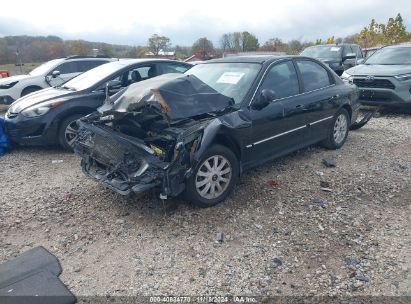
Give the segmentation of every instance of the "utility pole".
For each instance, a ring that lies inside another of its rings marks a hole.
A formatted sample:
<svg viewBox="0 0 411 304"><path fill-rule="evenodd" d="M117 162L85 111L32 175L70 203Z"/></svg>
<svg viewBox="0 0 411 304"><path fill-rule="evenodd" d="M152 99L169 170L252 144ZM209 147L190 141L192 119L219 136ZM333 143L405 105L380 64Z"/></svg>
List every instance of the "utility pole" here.
<svg viewBox="0 0 411 304"><path fill-rule="evenodd" d="M19 51L18 47L16 50L16 58L17 62L20 67L20 74L23 74L22 65L21 57Z"/></svg>

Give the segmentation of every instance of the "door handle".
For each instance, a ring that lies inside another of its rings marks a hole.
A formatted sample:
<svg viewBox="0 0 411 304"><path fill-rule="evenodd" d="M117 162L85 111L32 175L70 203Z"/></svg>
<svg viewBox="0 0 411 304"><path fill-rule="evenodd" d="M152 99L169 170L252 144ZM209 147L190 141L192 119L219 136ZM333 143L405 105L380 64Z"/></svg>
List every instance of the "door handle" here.
<svg viewBox="0 0 411 304"><path fill-rule="evenodd" d="M302 111L308 110L306 106L301 104L300 104L295 107L295 108L299 110L304 110Z"/></svg>

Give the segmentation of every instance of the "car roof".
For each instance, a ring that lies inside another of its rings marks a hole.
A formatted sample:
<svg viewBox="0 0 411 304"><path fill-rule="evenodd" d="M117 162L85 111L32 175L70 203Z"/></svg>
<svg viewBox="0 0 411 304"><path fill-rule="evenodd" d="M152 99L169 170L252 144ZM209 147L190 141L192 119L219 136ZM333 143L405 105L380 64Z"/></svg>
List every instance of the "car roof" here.
<svg viewBox="0 0 411 304"><path fill-rule="evenodd" d="M262 63L270 61L273 61L285 58L290 58L294 56L284 55L250 55L248 56L233 56L206 61L204 64L211 63Z"/></svg>
<svg viewBox="0 0 411 304"><path fill-rule="evenodd" d="M185 65L190 65L191 64L180 61L165 59L157 59L145 58L141 58L139 59L121 59L107 63L108 64L114 65L118 65L120 67L119 68L128 66L140 63L150 62L154 63L159 62L168 62L177 63Z"/></svg>
<svg viewBox="0 0 411 304"><path fill-rule="evenodd" d="M402 48L406 47L404 48L409 47L407 48L411 47L411 43L402 43L404 44L390 45L383 47L384 48Z"/></svg>

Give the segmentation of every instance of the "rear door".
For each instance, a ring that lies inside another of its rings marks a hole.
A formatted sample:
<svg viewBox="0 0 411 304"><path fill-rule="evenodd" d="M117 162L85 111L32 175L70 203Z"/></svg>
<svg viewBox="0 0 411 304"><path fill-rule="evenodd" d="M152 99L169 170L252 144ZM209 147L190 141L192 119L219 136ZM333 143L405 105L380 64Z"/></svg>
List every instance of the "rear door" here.
<svg viewBox="0 0 411 304"><path fill-rule="evenodd" d="M335 112L335 109L338 108L339 90L335 84L334 79L328 70L320 64L314 61L307 59L297 59L296 63L302 84L303 94L304 98L301 101L301 107L304 112L304 120L308 128L305 131L304 139L307 144L310 144L316 142L325 138L329 124Z"/></svg>

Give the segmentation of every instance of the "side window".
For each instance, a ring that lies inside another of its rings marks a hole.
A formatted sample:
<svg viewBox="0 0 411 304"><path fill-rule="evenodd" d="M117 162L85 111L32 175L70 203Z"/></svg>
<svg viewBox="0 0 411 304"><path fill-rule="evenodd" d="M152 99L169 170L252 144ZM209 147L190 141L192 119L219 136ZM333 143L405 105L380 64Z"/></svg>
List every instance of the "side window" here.
<svg viewBox="0 0 411 304"><path fill-rule="evenodd" d="M331 84L329 76L327 70L320 65L312 61L308 60L300 60L296 62L300 71L302 78L305 91L310 91L322 88L330 85Z"/></svg>
<svg viewBox="0 0 411 304"><path fill-rule="evenodd" d="M359 46L353 46L353 50L354 49L358 59L361 58L363 58L364 57L362 52Z"/></svg>
<svg viewBox="0 0 411 304"><path fill-rule="evenodd" d="M128 77L127 77L129 84L137 82L151 78L157 76L156 67L155 65L149 65L147 66L142 66L135 68L134 68L128 72Z"/></svg>
<svg viewBox="0 0 411 304"><path fill-rule="evenodd" d="M351 46L346 45L345 47L344 45L343 52L342 57L343 55L343 57L350 53L354 53L356 52L352 50Z"/></svg>
<svg viewBox="0 0 411 304"><path fill-rule="evenodd" d="M60 74L64 74L77 73L79 72L79 70L77 66L77 62L71 61L73 62L65 62L62 64L56 67L53 71L55 71L55 70L60 72Z"/></svg>
<svg viewBox="0 0 411 304"><path fill-rule="evenodd" d="M77 63L79 72L84 72L94 68L102 64L106 63L106 61L99 60L96 60L92 61L78 61Z"/></svg>
<svg viewBox="0 0 411 304"><path fill-rule="evenodd" d="M174 63L163 63L161 64L162 72L163 74L170 73L182 73L186 72L189 68L188 66Z"/></svg>
<svg viewBox="0 0 411 304"><path fill-rule="evenodd" d="M274 91L277 98L283 98L299 94L299 87L297 74L293 64L291 61L281 63L277 64L270 69L265 78L260 88L260 92L264 89L269 89Z"/></svg>

